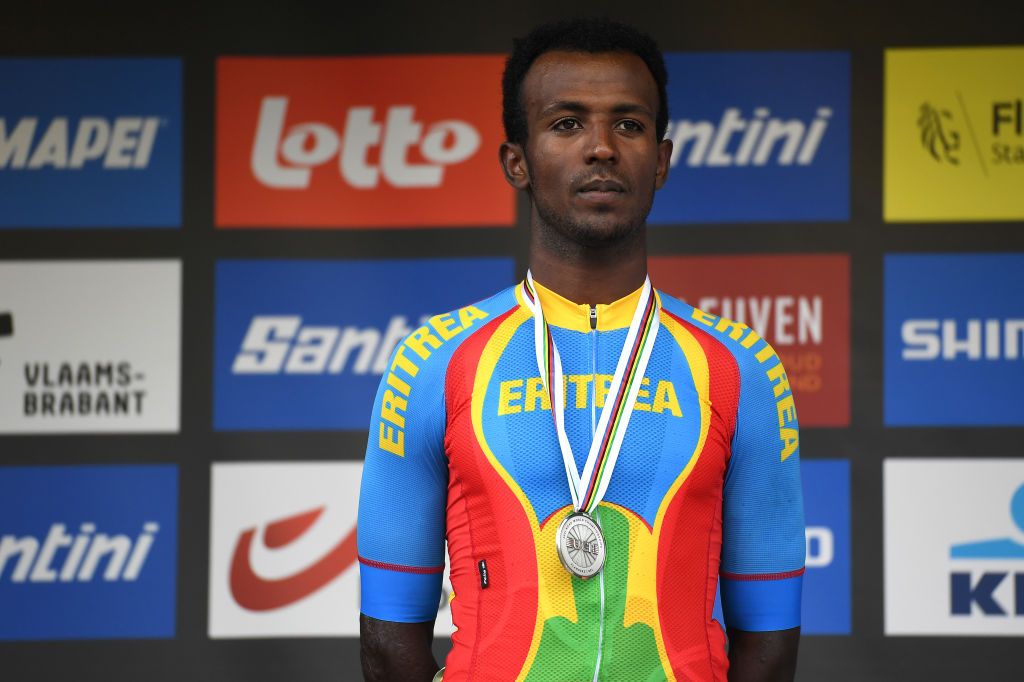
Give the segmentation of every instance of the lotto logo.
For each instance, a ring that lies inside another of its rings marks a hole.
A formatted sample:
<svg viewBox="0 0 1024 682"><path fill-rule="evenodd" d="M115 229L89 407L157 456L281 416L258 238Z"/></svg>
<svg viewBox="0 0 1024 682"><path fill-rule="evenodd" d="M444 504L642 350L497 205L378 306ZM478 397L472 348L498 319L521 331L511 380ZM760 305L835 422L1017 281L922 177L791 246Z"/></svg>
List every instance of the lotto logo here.
<svg viewBox="0 0 1024 682"><path fill-rule="evenodd" d="M324 122L309 122L292 125L286 131L284 125L288 99L281 97L265 97L262 103L253 155L253 171L259 181L270 188L309 188L313 168L338 156L340 176L352 187L371 189L379 186L382 173L387 183L395 187L439 187L442 183L445 166L465 161L480 148L480 135L471 124L456 119L434 123L424 135L424 125L415 120L415 108L410 106L389 107L384 124L374 121L374 107L353 107L348 110L343 135ZM415 149L432 163L416 164L406 161L411 149ZM380 166L369 162L370 150L380 144ZM290 166L279 162L278 154L288 162Z"/></svg>
<svg viewBox="0 0 1024 682"><path fill-rule="evenodd" d="M510 225L514 222L513 194L493 162L493 154L503 138L500 123L500 56L285 59L225 58L218 62L217 175L216 223L220 227L390 227Z"/></svg>

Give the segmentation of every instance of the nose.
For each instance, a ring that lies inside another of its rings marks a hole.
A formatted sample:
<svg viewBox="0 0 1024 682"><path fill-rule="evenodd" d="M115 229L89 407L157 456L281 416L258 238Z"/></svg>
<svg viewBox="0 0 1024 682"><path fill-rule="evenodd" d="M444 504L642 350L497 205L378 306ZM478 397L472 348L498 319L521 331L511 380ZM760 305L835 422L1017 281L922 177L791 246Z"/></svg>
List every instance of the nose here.
<svg viewBox="0 0 1024 682"><path fill-rule="evenodd" d="M618 156L614 131L610 128L602 125L598 125L591 128L590 136L588 140L586 152L586 160L588 164L595 163L616 163Z"/></svg>

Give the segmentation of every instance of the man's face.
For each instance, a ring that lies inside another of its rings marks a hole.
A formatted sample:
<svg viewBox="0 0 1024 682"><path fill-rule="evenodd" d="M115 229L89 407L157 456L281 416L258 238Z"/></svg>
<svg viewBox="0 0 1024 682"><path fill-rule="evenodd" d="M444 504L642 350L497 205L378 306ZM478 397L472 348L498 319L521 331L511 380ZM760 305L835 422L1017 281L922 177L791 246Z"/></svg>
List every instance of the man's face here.
<svg viewBox="0 0 1024 682"><path fill-rule="evenodd" d="M657 141L655 127L659 103L656 83L644 62L636 55L622 52L588 53L557 51L543 54L532 65L523 82L522 95L528 126L528 141L524 153L525 179L522 186L530 188L535 210L546 224L579 244L595 246L612 243L642 227L651 207L654 191L665 183L672 143Z"/></svg>

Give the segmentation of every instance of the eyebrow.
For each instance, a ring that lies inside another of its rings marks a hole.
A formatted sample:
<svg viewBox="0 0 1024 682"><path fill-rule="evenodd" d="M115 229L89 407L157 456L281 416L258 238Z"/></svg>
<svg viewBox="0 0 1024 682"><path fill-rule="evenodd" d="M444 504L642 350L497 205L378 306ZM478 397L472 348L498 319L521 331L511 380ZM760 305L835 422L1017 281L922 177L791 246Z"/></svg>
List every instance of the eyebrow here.
<svg viewBox="0 0 1024 682"><path fill-rule="evenodd" d="M559 100L552 103L542 109L540 115L544 117L558 111L567 111L573 113L588 113L591 109L581 102L569 100ZM639 104L625 103L621 103L612 107L611 112L618 115L625 114L644 114L653 117L653 113L646 107Z"/></svg>

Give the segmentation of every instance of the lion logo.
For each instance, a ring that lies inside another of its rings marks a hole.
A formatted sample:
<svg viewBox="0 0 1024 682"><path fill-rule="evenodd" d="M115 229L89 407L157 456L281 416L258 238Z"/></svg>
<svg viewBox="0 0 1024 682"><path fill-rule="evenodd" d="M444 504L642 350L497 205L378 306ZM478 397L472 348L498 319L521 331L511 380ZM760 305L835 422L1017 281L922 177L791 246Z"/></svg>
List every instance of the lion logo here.
<svg viewBox="0 0 1024 682"><path fill-rule="evenodd" d="M937 108L926 102L921 105L917 124L921 132L921 144L937 162L947 161L954 165L959 165L959 160L956 155L960 150L960 133L951 128L953 117L949 110Z"/></svg>

